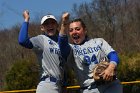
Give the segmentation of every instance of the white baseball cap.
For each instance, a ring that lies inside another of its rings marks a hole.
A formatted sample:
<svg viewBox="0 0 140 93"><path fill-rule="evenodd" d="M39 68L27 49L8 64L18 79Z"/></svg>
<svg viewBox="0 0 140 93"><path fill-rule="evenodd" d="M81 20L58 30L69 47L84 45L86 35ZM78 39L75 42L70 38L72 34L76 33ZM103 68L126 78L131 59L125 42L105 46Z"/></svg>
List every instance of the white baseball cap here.
<svg viewBox="0 0 140 93"><path fill-rule="evenodd" d="M42 17L41 21L41 25L48 19L53 19L57 22L56 18L52 15L47 15L43 17Z"/></svg>

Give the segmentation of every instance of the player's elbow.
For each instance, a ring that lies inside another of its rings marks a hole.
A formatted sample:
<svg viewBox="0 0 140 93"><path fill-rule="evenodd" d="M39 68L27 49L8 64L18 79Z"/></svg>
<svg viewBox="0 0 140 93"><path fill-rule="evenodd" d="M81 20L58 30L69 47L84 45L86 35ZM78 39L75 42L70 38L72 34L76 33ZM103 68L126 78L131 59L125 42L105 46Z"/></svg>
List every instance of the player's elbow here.
<svg viewBox="0 0 140 93"><path fill-rule="evenodd" d="M108 55L109 60L112 61L116 62L116 64L119 64L120 60L119 61L119 57L116 51L112 51L114 52L110 52Z"/></svg>
<svg viewBox="0 0 140 93"><path fill-rule="evenodd" d="M26 48L31 49L33 48L33 44L28 40L20 40L19 38L18 42L20 45Z"/></svg>
<svg viewBox="0 0 140 93"><path fill-rule="evenodd" d="M24 45L25 43L25 41L19 38L18 41L18 42L20 45Z"/></svg>

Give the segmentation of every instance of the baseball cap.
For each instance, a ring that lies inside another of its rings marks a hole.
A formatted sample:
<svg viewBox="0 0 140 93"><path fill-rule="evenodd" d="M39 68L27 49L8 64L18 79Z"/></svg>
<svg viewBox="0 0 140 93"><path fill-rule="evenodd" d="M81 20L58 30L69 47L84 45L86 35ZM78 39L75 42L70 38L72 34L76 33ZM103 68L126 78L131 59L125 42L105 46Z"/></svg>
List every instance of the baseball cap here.
<svg viewBox="0 0 140 93"><path fill-rule="evenodd" d="M50 15L47 15L43 17L42 17L41 21L41 25L48 19L55 19L53 20L57 21L55 17L54 16L49 14Z"/></svg>

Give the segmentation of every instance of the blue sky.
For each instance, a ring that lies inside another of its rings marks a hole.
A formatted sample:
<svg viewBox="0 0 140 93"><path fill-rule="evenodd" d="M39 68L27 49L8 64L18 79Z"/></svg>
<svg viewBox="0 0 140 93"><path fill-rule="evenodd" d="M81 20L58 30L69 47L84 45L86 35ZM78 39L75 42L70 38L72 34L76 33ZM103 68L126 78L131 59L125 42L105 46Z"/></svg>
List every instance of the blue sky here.
<svg viewBox="0 0 140 93"><path fill-rule="evenodd" d="M0 0L0 29L9 28L10 28L15 25L17 24L21 24L24 20L23 19L22 14L25 9L28 9L30 12L30 21L37 20L35 21L40 21L40 19L37 19L40 17L46 14L50 13L56 16L59 16L65 11L71 12L71 10L73 6L74 3L79 4L85 2L89 3L90 2L92 1L90 0Z"/></svg>

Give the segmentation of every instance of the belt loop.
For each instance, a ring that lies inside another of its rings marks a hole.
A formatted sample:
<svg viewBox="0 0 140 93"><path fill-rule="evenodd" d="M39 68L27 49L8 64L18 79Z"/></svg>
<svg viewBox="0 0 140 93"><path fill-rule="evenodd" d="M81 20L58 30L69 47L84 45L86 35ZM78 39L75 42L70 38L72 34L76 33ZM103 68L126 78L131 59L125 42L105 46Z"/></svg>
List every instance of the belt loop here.
<svg viewBox="0 0 140 93"><path fill-rule="evenodd" d="M50 81L55 82L57 82L57 79L51 76L49 77L50 79Z"/></svg>
<svg viewBox="0 0 140 93"><path fill-rule="evenodd" d="M45 81L46 78L48 78L48 76L42 76L40 79L40 81Z"/></svg>
<svg viewBox="0 0 140 93"><path fill-rule="evenodd" d="M57 82L57 79L51 76L47 75L42 77L41 77L40 81L45 81L47 77L48 79L49 77L49 80L53 82Z"/></svg>
<svg viewBox="0 0 140 93"><path fill-rule="evenodd" d="M93 89L97 88L97 86L95 82L91 84L89 89Z"/></svg>

